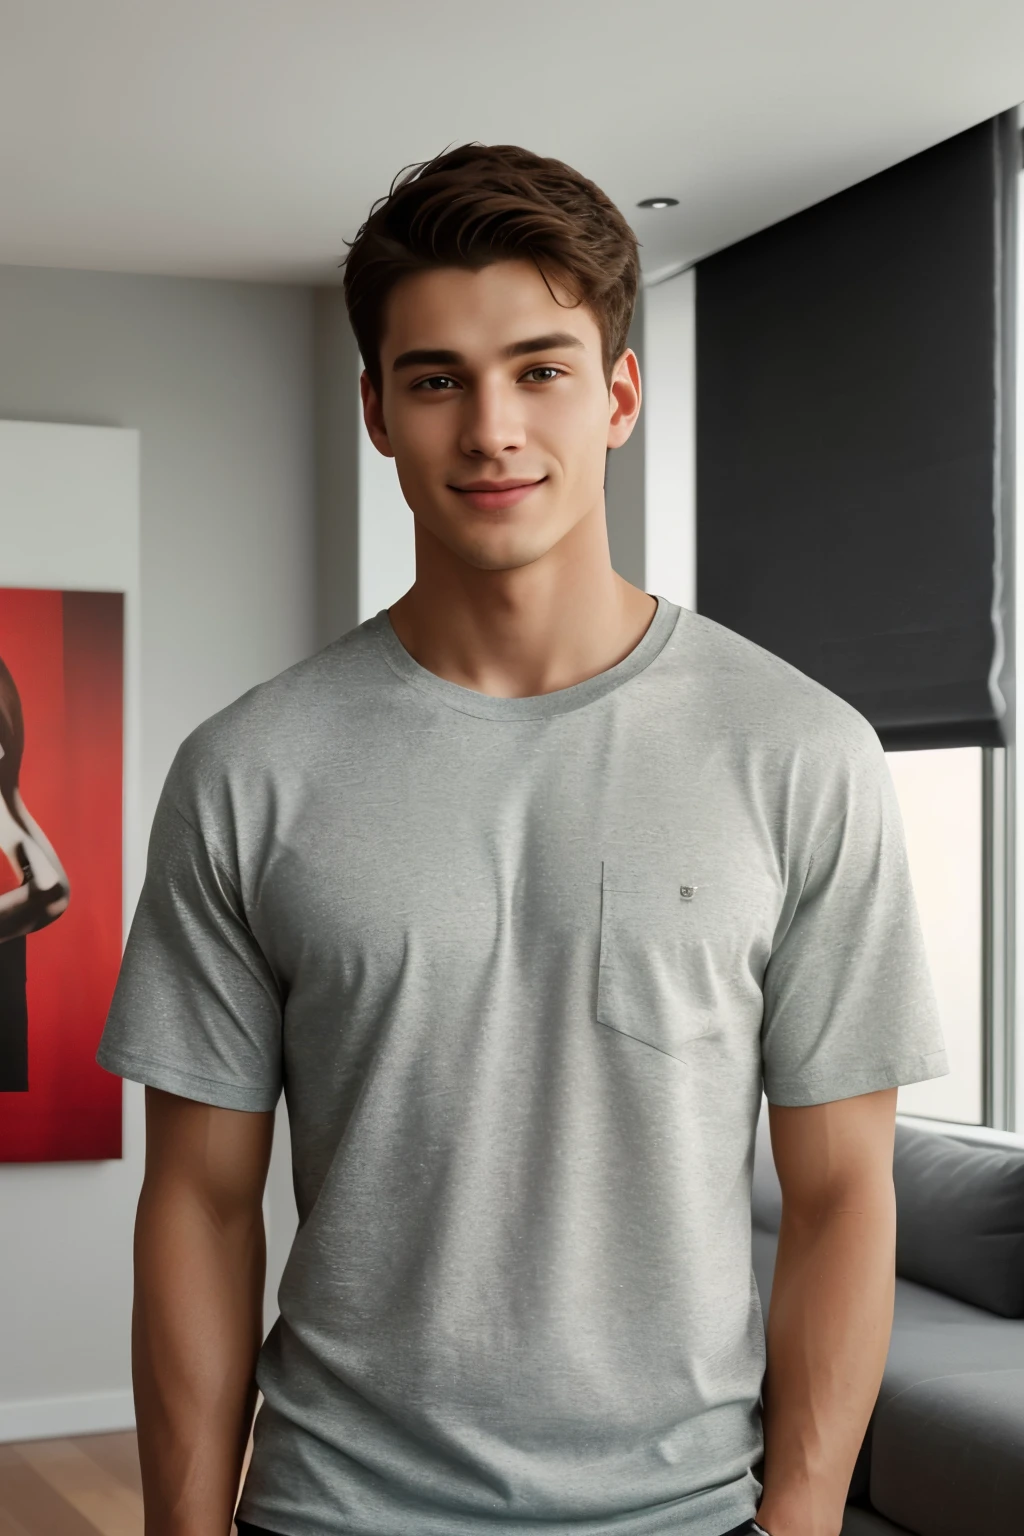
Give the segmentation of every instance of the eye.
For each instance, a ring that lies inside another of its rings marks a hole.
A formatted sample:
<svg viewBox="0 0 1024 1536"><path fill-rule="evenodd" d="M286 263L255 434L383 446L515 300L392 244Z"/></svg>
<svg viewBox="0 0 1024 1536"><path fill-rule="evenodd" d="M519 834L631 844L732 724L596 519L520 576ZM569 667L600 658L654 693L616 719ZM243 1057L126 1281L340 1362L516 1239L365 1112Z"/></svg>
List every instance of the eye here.
<svg viewBox="0 0 1024 1536"><path fill-rule="evenodd" d="M434 375L420 381L412 386L412 390L429 393L435 393L452 392L446 389L426 389L425 386L432 385L440 382L453 383L451 376L443 375ZM532 374L544 372L559 377L564 375L565 371L550 365L536 365L524 374L524 378ZM546 379L539 382L548 382Z"/></svg>

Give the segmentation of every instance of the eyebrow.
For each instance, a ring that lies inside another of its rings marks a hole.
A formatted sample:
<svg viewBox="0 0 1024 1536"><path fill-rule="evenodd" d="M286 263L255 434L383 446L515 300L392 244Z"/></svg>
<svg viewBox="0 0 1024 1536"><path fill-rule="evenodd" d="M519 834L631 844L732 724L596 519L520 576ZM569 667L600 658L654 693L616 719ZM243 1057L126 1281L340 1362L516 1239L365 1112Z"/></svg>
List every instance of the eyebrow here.
<svg viewBox="0 0 1024 1536"><path fill-rule="evenodd" d="M501 356L509 359L538 352L567 347L580 347L584 345L581 339L568 332L554 332L548 334L511 343L502 349ZM410 349L398 355L392 365L392 372L408 367L425 365L458 366L465 362L464 356L457 351L446 349Z"/></svg>

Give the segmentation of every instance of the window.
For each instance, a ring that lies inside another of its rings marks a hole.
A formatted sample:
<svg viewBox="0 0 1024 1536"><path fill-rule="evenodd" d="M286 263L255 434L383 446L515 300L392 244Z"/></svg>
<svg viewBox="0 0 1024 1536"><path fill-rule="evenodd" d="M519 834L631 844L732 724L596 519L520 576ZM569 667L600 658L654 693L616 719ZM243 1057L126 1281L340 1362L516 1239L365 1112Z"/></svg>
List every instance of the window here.
<svg viewBox="0 0 1024 1536"><path fill-rule="evenodd" d="M913 884L937 998L950 1067L948 1076L898 1088L898 1112L978 1125L984 1121L983 894L983 748L977 747L887 752L887 757L902 812Z"/></svg>

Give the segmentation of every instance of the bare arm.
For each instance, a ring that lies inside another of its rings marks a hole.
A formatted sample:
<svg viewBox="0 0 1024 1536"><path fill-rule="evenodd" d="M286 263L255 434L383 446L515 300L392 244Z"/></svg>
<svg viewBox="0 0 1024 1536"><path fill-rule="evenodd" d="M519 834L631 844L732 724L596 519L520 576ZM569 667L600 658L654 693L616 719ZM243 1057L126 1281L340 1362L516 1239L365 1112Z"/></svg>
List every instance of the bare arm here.
<svg viewBox="0 0 1024 1536"><path fill-rule="evenodd" d="M897 1089L893 1088L804 1108L768 1105L772 1147L783 1195L782 1216L768 1319L763 1421L765 1452L762 1500L755 1519L773 1536L839 1536L853 1468L878 1393L890 1341L894 1305L896 1216L892 1172Z"/></svg>
<svg viewBox="0 0 1024 1536"><path fill-rule="evenodd" d="M66 884L54 884L44 888L40 886L30 854L31 844L27 839L19 843L15 851L16 867L22 878L22 884L0 896L0 942L35 932L49 925L66 910L69 902L69 889Z"/></svg>
<svg viewBox="0 0 1024 1536"><path fill-rule="evenodd" d="M68 884L66 872L53 846L42 829L29 812L18 788L14 788L12 797L14 809L32 839L38 845L34 865L34 871L40 884L47 886L57 883Z"/></svg>
<svg viewBox="0 0 1024 1536"><path fill-rule="evenodd" d="M14 809L21 818L19 822L6 802L0 796L0 854L6 858L22 882L18 887L0 896L0 942L36 931L50 924L67 909L70 893L66 873L55 852L42 830L29 814L16 788L13 793Z"/></svg>
<svg viewBox="0 0 1024 1536"><path fill-rule="evenodd" d="M266 1260L262 1202L273 1136L274 1112L246 1112L209 1106L146 1086L146 1170L134 1230L135 1293L132 1320L133 1379L145 1510L145 1536L229 1536L257 1397L254 1369L263 1334L263 1294Z"/></svg>

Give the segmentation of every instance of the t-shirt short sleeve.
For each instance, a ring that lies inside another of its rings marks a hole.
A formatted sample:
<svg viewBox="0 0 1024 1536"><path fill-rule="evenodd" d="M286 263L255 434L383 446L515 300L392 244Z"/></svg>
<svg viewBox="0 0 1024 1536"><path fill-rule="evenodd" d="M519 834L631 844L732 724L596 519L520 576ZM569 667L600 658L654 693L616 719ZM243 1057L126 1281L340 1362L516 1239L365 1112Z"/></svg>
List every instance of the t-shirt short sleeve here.
<svg viewBox="0 0 1024 1536"><path fill-rule="evenodd" d="M115 991L95 1060L118 1075L216 1106L254 1111L274 1109L281 1092L282 1007L277 981L246 920L238 875L178 807L170 787L173 769L158 801L149 843L145 881L132 922Z"/></svg>
<svg viewBox="0 0 1024 1536"><path fill-rule="evenodd" d="M946 1075L949 1068L909 867L902 816L885 754L874 730L866 722L841 769L843 809L812 848L797 900L785 905L763 980L764 1006L761 1039L764 1090L769 1102L781 1105L810 1105Z"/></svg>

